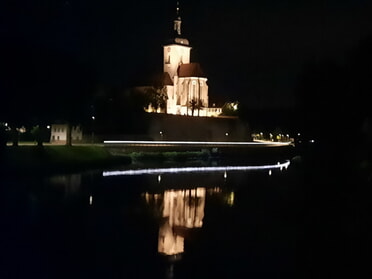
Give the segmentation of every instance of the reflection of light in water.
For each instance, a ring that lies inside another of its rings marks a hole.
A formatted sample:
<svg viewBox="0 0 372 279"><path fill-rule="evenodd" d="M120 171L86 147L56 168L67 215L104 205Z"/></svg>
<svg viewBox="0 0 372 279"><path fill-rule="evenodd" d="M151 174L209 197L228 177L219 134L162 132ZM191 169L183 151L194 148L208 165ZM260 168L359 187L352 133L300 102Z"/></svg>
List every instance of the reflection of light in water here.
<svg viewBox="0 0 372 279"><path fill-rule="evenodd" d="M224 175L224 179L228 178L227 177L227 172L225 170Z"/></svg>
<svg viewBox="0 0 372 279"><path fill-rule="evenodd" d="M209 195L221 193L222 191L222 189L218 187L213 187L215 188L208 188L207 192L208 192Z"/></svg>
<svg viewBox="0 0 372 279"><path fill-rule="evenodd" d="M159 227L158 248L158 252L168 256L180 254L184 252L184 234L186 230L194 228L201 228L203 223L206 192L206 188L197 188L193 189L171 190L166 190L163 195L162 204L158 207L156 202L160 200L160 194L152 194L146 193L145 196L147 203L153 203L157 209L161 209L161 215L164 221L164 223Z"/></svg>
<svg viewBox="0 0 372 279"><path fill-rule="evenodd" d="M270 168L269 173L270 177L272 174L272 170Z"/></svg>
<svg viewBox="0 0 372 279"><path fill-rule="evenodd" d="M91 194L89 197L89 205L92 205L93 201L93 197Z"/></svg>
<svg viewBox="0 0 372 279"><path fill-rule="evenodd" d="M47 179L48 183L54 186L63 188L64 192L66 196L78 194L81 189L81 174L75 174L71 175L59 175L50 177Z"/></svg>
<svg viewBox="0 0 372 279"><path fill-rule="evenodd" d="M287 169L290 164L290 161L285 161L287 162L276 164L271 165L251 166L231 166L209 167L191 167L169 168L165 168L143 169L134 170L112 171L107 171L103 172L103 176L131 175L155 174L173 173L192 172L200 172L231 171L244 171L255 170L276 169L276 168L280 169L284 168Z"/></svg>
<svg viewBox="0 0 372 279"><path fill-rule="evenodd" d="M168 190L164 192L163 206L163 210L162 214L163 218L166 218L166 222L160 227L159 231L158 252L168 255L173 255L183 253L184 249L184 238L182 235L182 231L186 229L196 228L200 228L203 223L206 188L197 188L196 189L180 190Z"/></svg>
<svg viewBox="0 0 372 279"><path fill-rule="evenodd" d="M158 178L158 183L162 182L161 181L161 175L159 173Z"/></svg>
<svg viewBox="0 0 372 279"><path fill-rule="evenodd" d="M184 240L188 230L202 227L203 223L206 195L222 195L224 201L228 206L234 206L235 196L234 192L223 193L222 189L218 187L209 188L199 187L200 188L173 190L175 189L167 190L161 194L155 193L157 194L144 193L143 195L146 201L154 210L156 215L161 216L163 220L159 228L158 241L158 252L162 254L170 257L171 261L177 260L181 258L181 255L184 251Z"/></svg>
<svg viewBox="0 0 372 279"><path fill-rule="evenodd" d="M227 203L229 206L233 206L234 204L234 196L235 196L234 192L230 192L229 196L227 198Z"/></svg>

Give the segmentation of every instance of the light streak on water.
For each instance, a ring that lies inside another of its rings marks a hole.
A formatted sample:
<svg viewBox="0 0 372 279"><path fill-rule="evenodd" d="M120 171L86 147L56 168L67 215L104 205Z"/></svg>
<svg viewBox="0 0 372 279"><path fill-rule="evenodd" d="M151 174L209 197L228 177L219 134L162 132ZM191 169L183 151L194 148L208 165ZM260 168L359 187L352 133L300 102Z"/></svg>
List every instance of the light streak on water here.
<svg viewBox="0 0 372 279"><path fill-rule="evenodd" d="M103 177L112 176L121 176L126 175L128 176L133 175L154 174L177 173L199 172L203 172L236 171L243 171L275 169L283 169L283 168L287 169L290 164L289 160L283 163L267 165L253 166L230 166L208 167L190 167L168 168L161 168L145 169L125 170L107 171L103 172Z"/></svg>

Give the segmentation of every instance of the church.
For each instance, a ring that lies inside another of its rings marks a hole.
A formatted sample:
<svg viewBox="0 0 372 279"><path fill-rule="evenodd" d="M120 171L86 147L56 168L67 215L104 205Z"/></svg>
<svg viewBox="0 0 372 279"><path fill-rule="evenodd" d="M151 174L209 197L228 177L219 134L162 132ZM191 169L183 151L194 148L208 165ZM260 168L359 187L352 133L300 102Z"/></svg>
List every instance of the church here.
<svg viewBox="0 0 372 279"><path fill-rule="evenodd" d="M146 136L153 140L174 140L197 141L247 141L251 140L250 130L247 123L245 123L237 117L229 116L222 116L222 107L218 107L213 104L210 107L210 99L208 91L208 80L199 63L194 62L190 62L191 47L188 39L182 36L181 27L182 21L180 15L179 8L177 2L177 11L173 26L174 36L163 44L163 71L158 74L151 86L137 87L139 93L151 94L149 100L152 100L155 104L150 103L146 111L150 113L147 118L148 119ZM162 102L159 106L159 98Z"/></svg>
<svg viewBox="0 0 372 279"><path fill-rule="evenodd" d="M179 7L177 1L177 14L174 23L174 37L168 40L163 47L163 73L161 77L162 92L166 94L166 105L165 112L168 114L194 116L202 116L206 117L217 116L222 113L222 108L213 106L209 107L208 89L207 78L202 69L199 63L190 62L190 53L192 48L189 43L188 39L182 37L181 28L182 21L180 15ZM160 113L160 110L154 110L150 105L147 111L152 112L156 111Z"/></svg>

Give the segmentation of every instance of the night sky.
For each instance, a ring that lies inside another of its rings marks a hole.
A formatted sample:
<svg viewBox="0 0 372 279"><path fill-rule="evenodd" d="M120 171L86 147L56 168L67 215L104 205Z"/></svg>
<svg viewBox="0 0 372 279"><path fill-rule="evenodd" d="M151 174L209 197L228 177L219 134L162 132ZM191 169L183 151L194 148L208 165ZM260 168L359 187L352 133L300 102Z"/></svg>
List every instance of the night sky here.
<svg viewBox="0 0 372 279"><path fill-rule="evenodd" d="M299 74L306 63L325 59L333 59L342 63L348 52L362 40L372 34L372 10L371 1L353 0L318 1L314 0L298 1L277 1L271 0L249 1L188 0L180 2L183 36L188 38L192 47L191 61L200 63L209 80L209 93L211 100L216 96L221 96L228 101L243 101L253 108L286 108L294 106L294 90ZM40 58L42 71L48 72L52 62L54 68L60 68L56 73L58 82L72 78L79 79L80 72L74 65L79 65L89 73L93 89L116 87L124 88L134 85L142 85L151 74L162 71L162 44L171 36L177 1L165 0L158 1L104 0L34 1L16 0L3 2L0 9L1 17L0 29L2 58L5 62L1 67L3 74L1 88L5 95L10 93L8 84L13 75L20 75L27 79L28 74L38 67ZM38 85L29 90L24 84L22 94L37 94Z"/></svg>

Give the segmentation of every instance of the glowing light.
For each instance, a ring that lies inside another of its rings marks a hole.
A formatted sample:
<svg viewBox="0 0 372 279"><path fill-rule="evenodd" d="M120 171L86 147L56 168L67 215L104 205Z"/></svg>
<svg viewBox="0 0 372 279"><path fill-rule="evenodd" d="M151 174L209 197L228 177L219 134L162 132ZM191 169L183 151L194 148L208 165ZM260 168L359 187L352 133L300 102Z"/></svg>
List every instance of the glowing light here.
<svg viewBox="0 0 372 279"><path fill-rule="evenodd" d="M95 116L92 116L91 119L94 120L95 120Z"/></svg>
<svg viewBox="0 0 372 279"><path fill-rule="evenodd" d="M47 129L50 129L50 125L47 125Z"/></svg>
<svg viewBox="0 0 372 279"><path fill-rule="evenodd" d="M92 205L93 201L93 197L91 194L89 197L89 205Z"/></svg>
<svg viewBox="0 0 372 279"><path fill-rule="evenodd" d="M228 178L227 177L227 172L225 170L224 175L224 179Z"/></svg>
<svg viewBox="0 0 372 279"><path fill-rule="evenodd" d="M234 192L231 192L228 197L227 199L227 203L229 206L233 206L234 204Z"/></svg>
<svg viewBox="0 0 372 279"><path fill-rule="evenodd" d="M259 170L263 170L270 169L269 173L271 176L271 169L279 169L283 167L287 169L290 164L290 160L280 164L267 165L253 166L230 166L208 167L191 167L169 168L163 168L143 169L127 170L107 171L103 172L103 176L107 176L132 175L155 174L176 173L201 172L210 172L244 171Z"/></svg>
<svg viewBox="0 0 372 279"><path fill-rule="evenodd" d="M269 172L269 176L273 175L272 174L272 170L270 168Z"/></svg>
<svg viewBox="0 0 372 279"><path fill-rule="evenodd" d="M211 145L215 146L222 145L229 145L233 146L236 145L245 146L249 146L256 145L254 146L280 145L290 145L291 143L290 141L286 142L237 142L239 141L233 142L226 142L222 141L218 142L204 141L122 141L110 140L106 140L105 139L104 144L112 144L135 145L139 145L137 144L146 145Z"/></svg>
<svg viewBox="0 0 372 279"><path fill-rule="evenodd" d="M162 182L161 181L161 175L159 173L158 178L158 183Z"/></svg>
<svg viewBox="0 0 372 279"><path fill-rule="evenodd" d="M227 132L224 134L227 136L230 134Z"/></svg>

